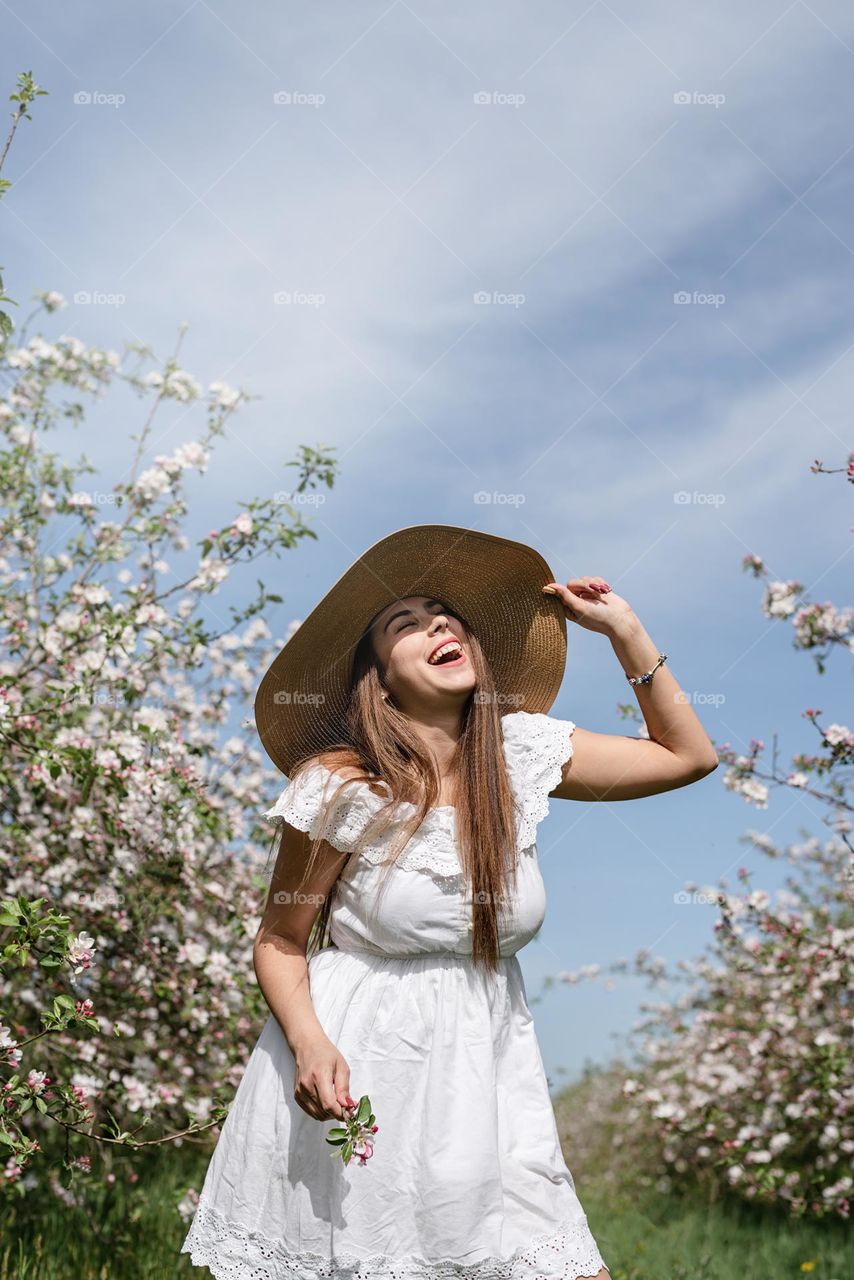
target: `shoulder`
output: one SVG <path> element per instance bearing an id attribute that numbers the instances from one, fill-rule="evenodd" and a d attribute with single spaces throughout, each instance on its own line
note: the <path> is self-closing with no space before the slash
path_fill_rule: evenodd
<path id="1" fill-rule="evenodd" d="M 360 771 L 353 761 L 353 753 L 339 749 L 319 753 L 308 758 L 308 763 L 318 763 L 330 771 L 339 772 L 344 776 L 354 776 Z"/>
<path id="2" fill-rule="evenodd" d="M 318 766 L 328 774 L 332 775 L 332 782 L 347 781 L 358 779 L 375 794 L 386 796 L 388 792 L 382 791 L 382 784 L 372 778 L 358 761 L 353 752 L 341 749 L 320 753 L 311 758 L 312 765 Z"/>

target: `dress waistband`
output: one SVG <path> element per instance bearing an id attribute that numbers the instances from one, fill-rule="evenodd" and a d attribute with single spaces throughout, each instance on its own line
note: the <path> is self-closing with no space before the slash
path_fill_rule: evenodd
<path id="1" fill-rule="evenodd" d="M 368 957 L 394 961 L 398 961 L 455 960 L 467 963 L 470 967 L 473 963 L 472 952 L 458 952 L 447 950 L 432 950 L 420 952 L 393 953 L 382 949 L 363 946 L 357 947 L 352 946 L 342 947 L 333 943 L 314 954 L 318 956 L 330 952 L 356 956 L 362 958 Z M 515 953 L 508 955 L 499 955 L 499 964 L 517 959 Z"/>
<path id="2" fill-rule="evenodd" d="M 462 960 L 471 960 L 471 953 L 463 953 L 438 949 L 419 952 L 407 952 L 395 953 L 379 947 L 361 946 L 351 946 L 341 947 L 335 943 L 323 949 L 348 955 L 369 956 L 393 960 L 409 960 L 433 958 L 454 958 Z"/>

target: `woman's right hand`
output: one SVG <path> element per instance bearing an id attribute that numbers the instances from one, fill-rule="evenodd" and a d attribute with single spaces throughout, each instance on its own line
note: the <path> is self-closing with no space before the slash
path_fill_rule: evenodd
<path id="1" fill-rule="evenodd" d="M 324 1036 L 304 1044 L 295 1054 L 296 1067 L 294 1097 L 300 1107 L 316 1120 L 345 1119 L 345 1108 L 356 1105 L 349 1094 L 349 1066 L 343 1056 L 329 1039 Z"/>

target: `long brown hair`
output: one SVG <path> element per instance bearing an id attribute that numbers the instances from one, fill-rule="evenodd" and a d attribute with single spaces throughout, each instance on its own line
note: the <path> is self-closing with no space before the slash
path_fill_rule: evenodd
<path id="1" fill-rule="evenodd" d="M 449 610 L 466 627 L 467 645 L 477 682 L 462 711 L 460 737 L 450 762 L 455 794 L 457 843 L 463 874 L 473 890 L 472 958 L 487 971 L 495 972 L 498 966 L 500 917 L 516 879 L 517 860 L 515 803 L 506 768 L 498 699 L 492 671 L 470 624 L 453 608 Z M 432 756 L 384 685 L 369 626 L 360 638 L 354 656 L 352 690 L 346 718 L 350 741 L 333 744 L 323 754 L 306 757 L 291 770 L 291 782 L 318 759 L 333 773 L 344 767 L 359 770 L 331 792 L 319 832 L 313 840 L 303 880 L 307 879 L 321 848 L 323 834 L 345 788 L 367 782 L 375 792 L 389 793 L 390 798 L 368 822 L 359 839 L 357 848 L 383 834 L 393 822 L 401 823 L 400 838 L 391 845 L 381 887 L 385 884 L 393 864 L 440 796 L 441 779 Z M 308 957 L 331 943 L 330 916 L 336 895 L 333 887 L 313 925 L 307 949 Z M 400 800 L 417 806 L 409 821 L 403 821 L 395 811 Z"/>

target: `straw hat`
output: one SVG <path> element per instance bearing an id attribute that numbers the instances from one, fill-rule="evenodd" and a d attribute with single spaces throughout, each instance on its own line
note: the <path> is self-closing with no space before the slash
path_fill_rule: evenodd
<path id="1" fill-rule="evenodd" d="M 396 600 L 413 595 L 436 596 L 471 624 L 493 672 L 500 713 L 522 710 L 543 713 L 550 708 L 561 686 L 567 654 L 566 619 L 559 598 L 542 593 L 541 587 L 556 579 L 540 553 L 527 545 L 490 534 L 450 525 L 429 524 L 405 527 L 381 539 L 356 560 L 300 625 L 270 666 L 258 687 L 254 707 L 256 726 L 266 753 L 287 777 L 297 762 L 349 737 L 345 715 L 351 688 L 353 660 L 357 643 L 378 612 Z"/>

